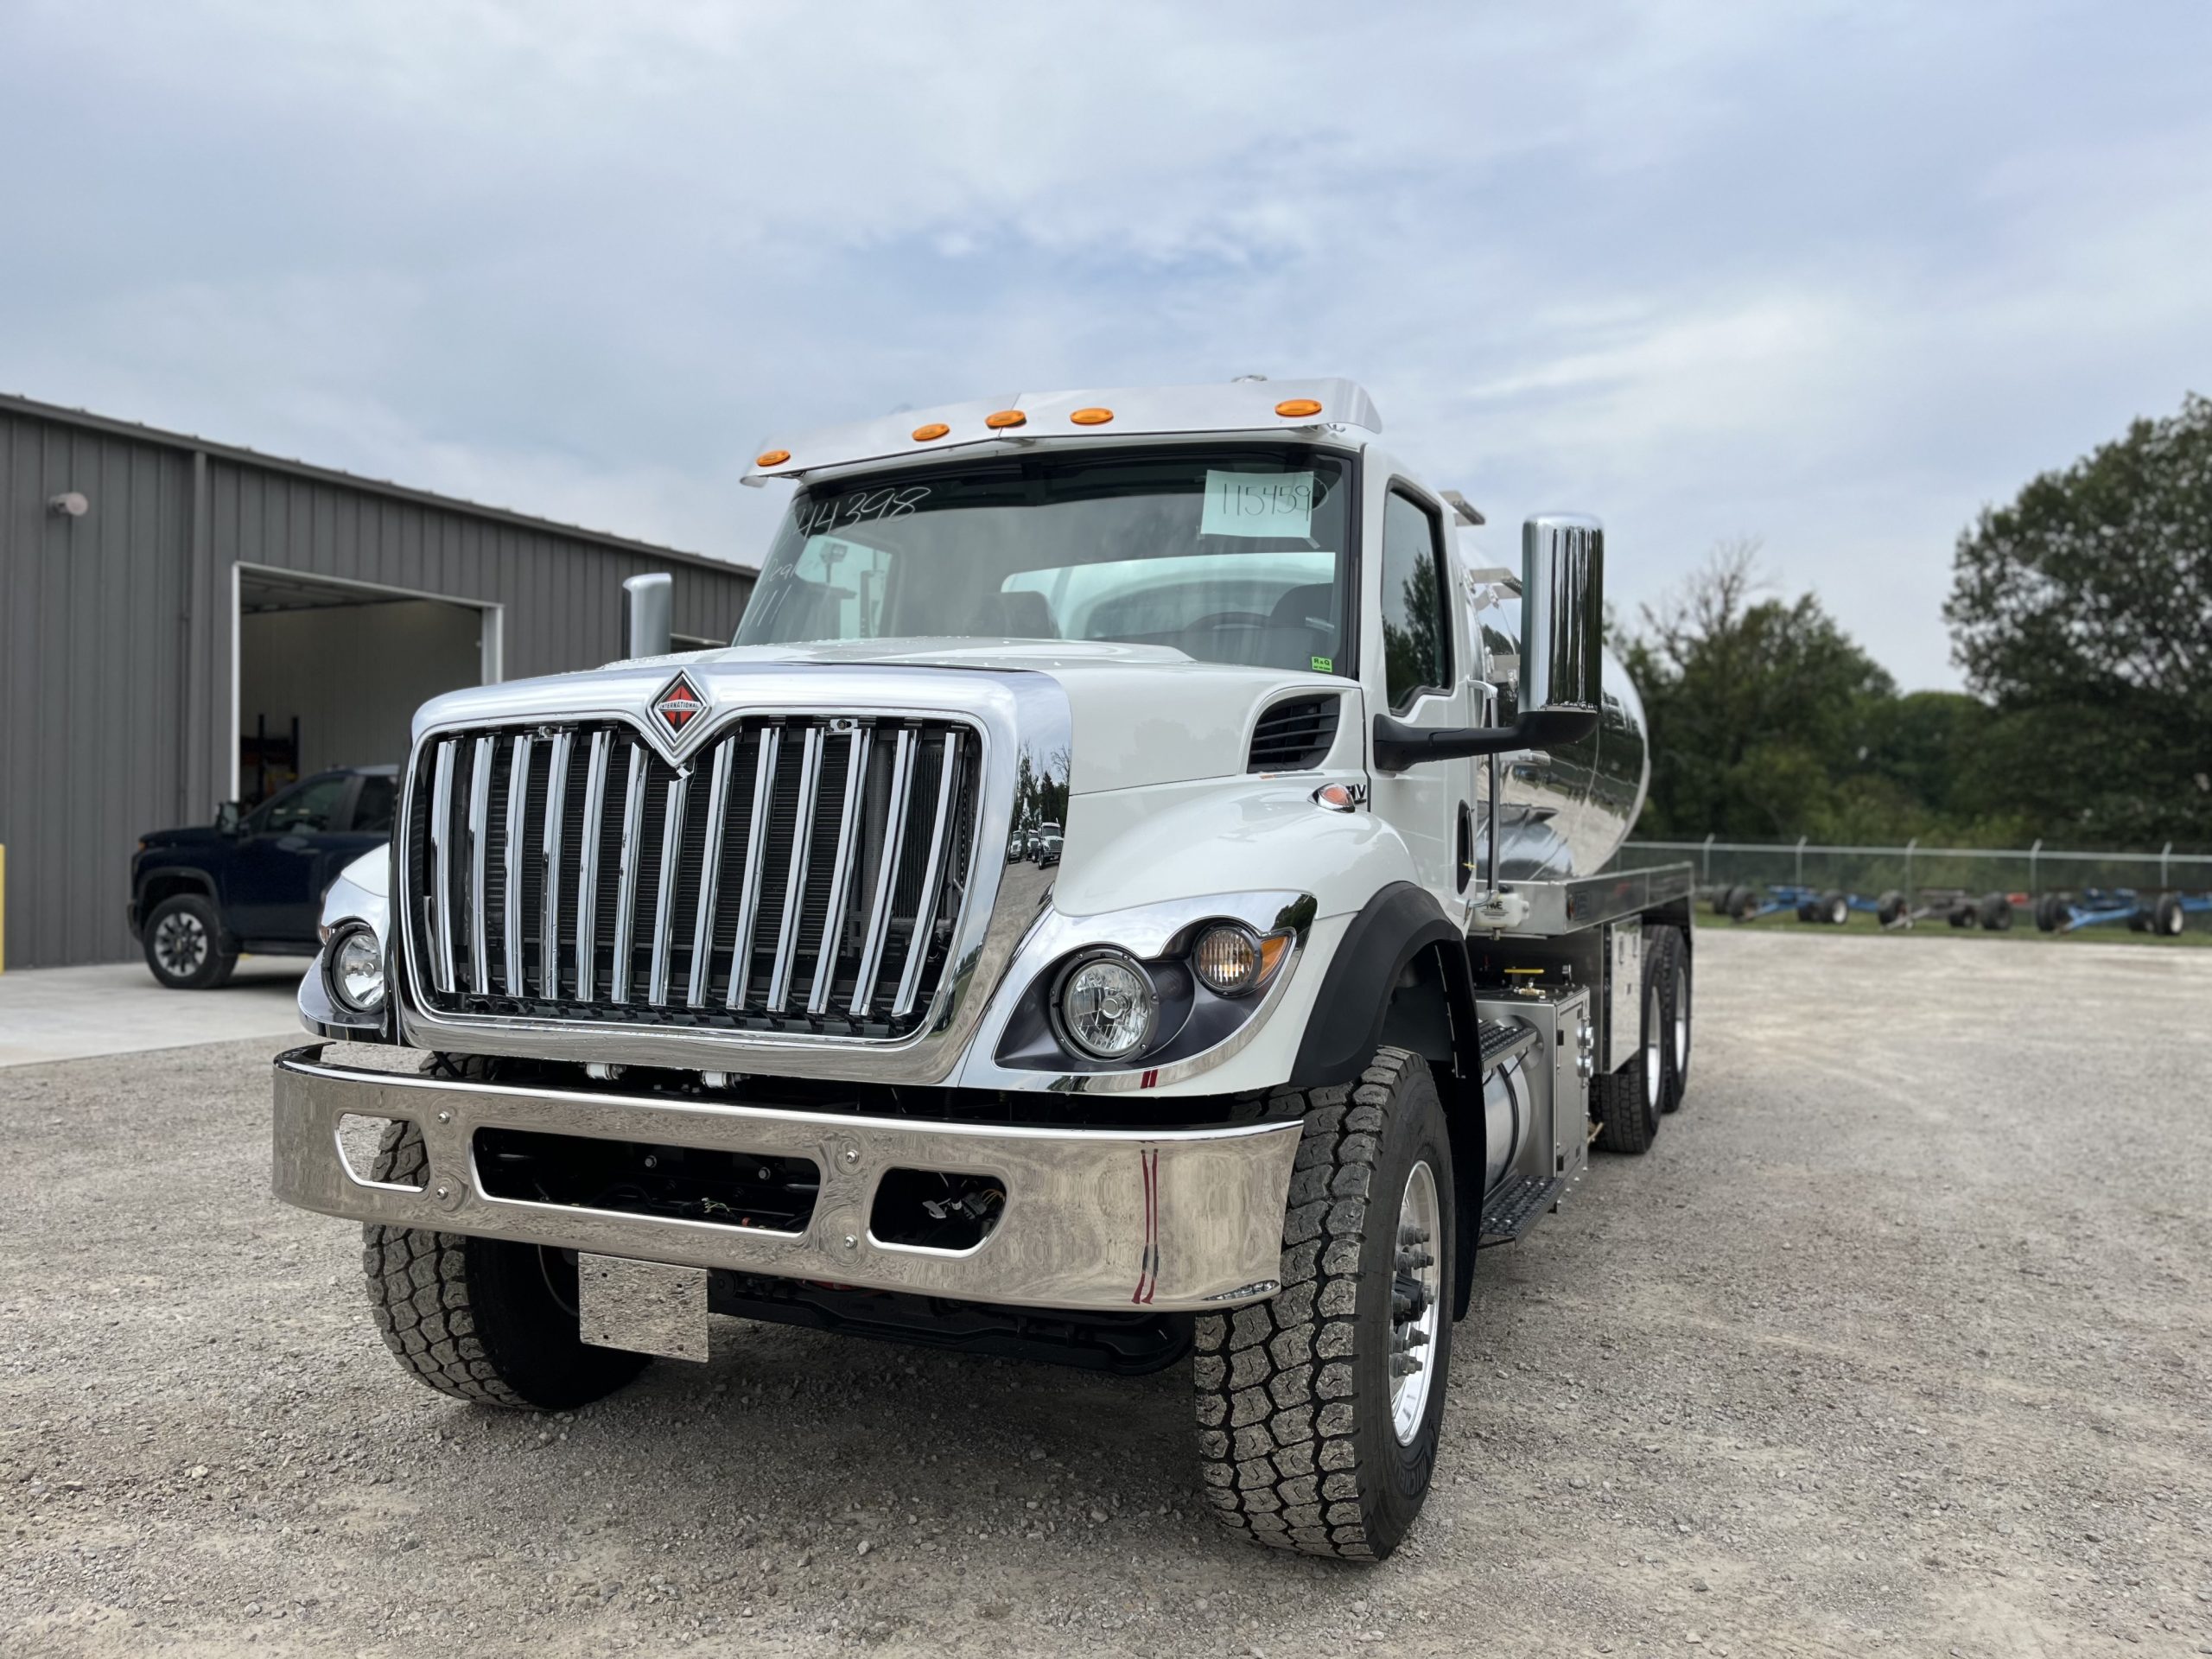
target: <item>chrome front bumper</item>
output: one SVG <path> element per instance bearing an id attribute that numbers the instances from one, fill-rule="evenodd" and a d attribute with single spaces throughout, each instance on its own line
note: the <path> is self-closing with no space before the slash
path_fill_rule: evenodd
<path id="1" fill-rule="evenodd" d="M 1295 1121 L 1177 1132 L 1034 1128 L 822 1115 L 782 1109 L 474 1084 L 327 1063 L 316 1045 L 286 1052 L 275 1061 L 273 1192 L 303 1209 L 360 1220 L 537 1243 L 652 1262 L 798 1278 L 984 1303 L 1064 1309 L 1205 1309 L 1259 1300 L 1277 1290 L 1282 1218 L 1301 1126 Z M 477 1179 L 475 1131 L 488 1128 L 810 1159 L 821 1172 L 820 1194 L 805 1232 L 787 1233 L 488 1197 Z M 994 1175 L 1007 1195 L 995 1230 L 978 1245 L 960 1252 L 881 1243 L 868 1230 L 879 1180 L 898 1167 Z M 338 1136 L 343 1116 L 412 1120 L 423 1132 L 429 1166 L 421 1189 L 372 1182 L 348 1165 Z"/>

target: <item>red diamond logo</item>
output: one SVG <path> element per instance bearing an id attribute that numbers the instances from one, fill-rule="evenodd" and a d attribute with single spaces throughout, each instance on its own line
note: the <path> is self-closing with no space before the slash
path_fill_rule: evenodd
<path id="1" fill-rule="evenodd" d="M 653 714 L 672 734 L 680 734 L 707 710 L 706 700 L 685 673 L 678 672 L 658 694 L 651 705 Z"/>

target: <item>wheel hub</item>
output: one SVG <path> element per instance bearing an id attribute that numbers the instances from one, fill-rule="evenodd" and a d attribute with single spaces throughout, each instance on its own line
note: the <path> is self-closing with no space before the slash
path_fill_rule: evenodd
<path id="1" fill-rule="evenodd" d="M 1440 1212 L 1435 1177 L 1427 1161 L 1417 1162 L 1409 1173 L 1401 1203 L 1392 1286 L 1390 1352 L 1391 1406 L 1394 1433 L 1402 1445 L 1411 1445 L 1419 1433 L 1430 1391 L 1432 1346 L 1437 1328 L 1441 1290 L 1441 1266 L 1435 1249 L 1440 1230 Z"/>
<path id="2" fill-rule="evenodd" d="M 156 932 L 156 953 L 164 969 L 175 977 L 187 977 L 197 971 L 206 959 L 208 944 L 206 929 L 198 917 L 181 910 L 164 918 Z"/>

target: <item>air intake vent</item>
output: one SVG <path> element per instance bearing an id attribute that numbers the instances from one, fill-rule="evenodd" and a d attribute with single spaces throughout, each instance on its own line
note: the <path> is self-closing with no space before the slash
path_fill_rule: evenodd
<path id="1" fill-rule="evenodd" d="M 1306 770 L 1319 766 L 1332 745 L 1338 725 L 1340 696 L 1332 694 L 1289 699 L 1267 709 L 1258 721 L 1249 752 L 1248 771 L 1256 772 Z"/>

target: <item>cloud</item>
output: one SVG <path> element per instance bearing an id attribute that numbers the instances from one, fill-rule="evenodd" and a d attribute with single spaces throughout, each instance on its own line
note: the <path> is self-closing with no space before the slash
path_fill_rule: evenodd
<path id="1" fill-rule="evenodd" d="M 2212 17 L 2183 0 L 2117 13 L 2072 3 L 1798 5 L 1153 5 L 990 11 L 778 5 L 423 3 L 296 7 L 211 0 L 135 7 L 21 0 L 0 16 L 0 141 L 25 162 L 0 175 L 0 208 L 17 229 L 0 299 L 0 385 L 713 552 L 757 557 L 775 504 L 735 480 L 761 441 L 844 417 L 1024 388 L 1345 372 L 1370 384 L 1407 459 L 1507 518 L 1565 504 L 1609 517 L 1616 600 L 1632 612 L 1730 534 L 1762 533 L 1780 582 L 1814 586 L 1908 684 L 1952 681 L 1939 615 L 1952 539 L 1979 507 L 2201 384 L 2212 341 L 2212 128 L 2192 86 Z"/>

